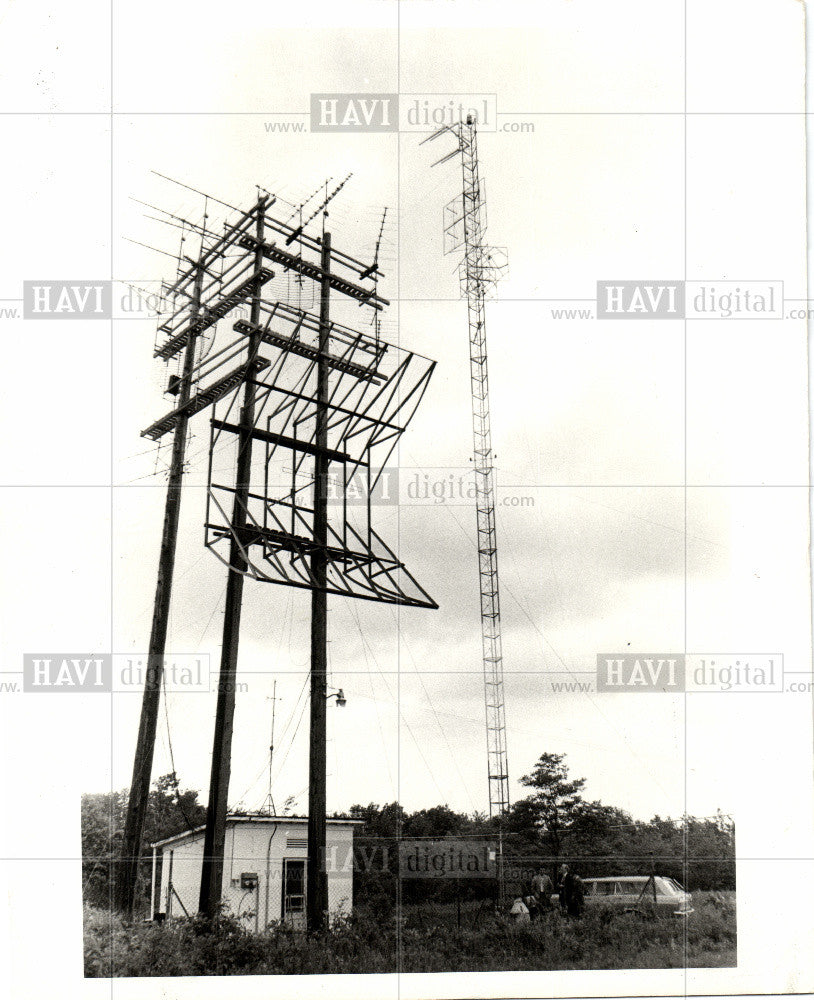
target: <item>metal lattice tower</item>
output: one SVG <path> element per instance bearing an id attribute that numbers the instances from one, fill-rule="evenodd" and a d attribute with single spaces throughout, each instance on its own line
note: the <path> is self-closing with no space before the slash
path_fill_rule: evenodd
<path id="1" fill-rule="evenodd" d="M 430 138 L 449 132 L 457 139 L 457 148 L 436 162 L 443 163 L 461 153 L 463 193 L 445 208 L 445 252 L 450 253 L 463 247 L 464 255 L 459 267 L 461 294 L 467 298 L 469 338 L 479 572 L 490 816 L 502 817 L 510 808 L 500 610 L 493 456 L 491 435 L 485 312 L 485 301 L 506 268 L 505 250 L 486 246 L 483 241 L 486 225 L 483 191 L 479 176 L 476 122 L 471 115 L 466 121 L 441 129 Z"/>

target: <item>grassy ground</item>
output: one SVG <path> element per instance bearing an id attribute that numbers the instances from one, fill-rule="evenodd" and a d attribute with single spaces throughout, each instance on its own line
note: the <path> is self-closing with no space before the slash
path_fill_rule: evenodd
<path id="1" fill-rule="evenodd" d="M 88 977 L 141 976 L 343 973 L 659 968 L 730 966 L 736 965 L 735 893 L 696 893 L 693 898 L 695 912 L 687 919 L 668 917 L 658 920 L 634 914 L 592 910 L 577 922 L 553 912 L 542 924 L 515 926 L 494 915 L 466 908 L 458 928 L 456 907 L 415 909 L 404 915 L 398 935 L 395 924 L 360 913 L 313 939 L 282 926 L 259 935 L 247 931 L 236 921 L 226 917 L 214 924 L 196 920 L 174 922 L 172 926 L 139 924 L 127 927 L 107 911 L 85 908 L 85 972 Z"/>

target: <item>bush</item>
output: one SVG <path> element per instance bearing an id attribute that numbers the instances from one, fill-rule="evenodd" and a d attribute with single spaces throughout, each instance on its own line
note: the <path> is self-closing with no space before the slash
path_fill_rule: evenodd
<path id="1" fill-rule="evenodd" d="M 334 921 L 330 929 L 310 937 L 283 924 L 256 935 L 235 918 L 227 915 L 211 920 L 196 918 L 165 924 L 126 924 L 109 912 L 89 907 L 85 909 L 85 973 L 87 977 L 403 972 L 576 969 L 669 968 L 735 964 L 735 894 L 717 892 L 694 895 L 695 912 L 688 918 L 657 917 L 589 908 L 581 920 L 572 920 L 554 911 L 540 924 L 515 925 L 473 902 L 463 909 L 461 927 L 457 926 L 457 907 L 436 905 L 430 913 L 415 907 L 404 913 L 401 921 L 378 919 L 373 913 L 361 911 Z"/>

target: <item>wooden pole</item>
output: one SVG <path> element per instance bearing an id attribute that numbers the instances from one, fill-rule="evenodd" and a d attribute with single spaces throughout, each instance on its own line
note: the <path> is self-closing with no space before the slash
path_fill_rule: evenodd
<path id="1" fill-rule="evenodd" d="M 244 575 L 246 562 L 235 536 L 240 537 L 246 528 L 248 495 L 251 472 L 252 439 L 255 405 L 255 388 L 250 375 L 244 384 L 244 402 L 240 416 L 239 449 L 232 519 L 232 535 L 225 604 L 224 622 L 209 794 L 204 841 L 199 907 L 201 913 L 214 918 L 221 905 L 227 809 L 236 690 L 236 677 Z M 255 358 L 260 345 L 259 331 L 261 286 L 259 272 L 263 265 L 262 247 L 267 199 L 263 197 L 257 203 L 255 267 L 256 282 L 251 309 L 252 332 L 249 338 L 248 360 Z"/>
<path id="2" fill-rule="evenodd" d="M 311 561 L 313 581 L 312 600 L 309 781 L 308 842 L 306 881 L 306 909 L 307 929 L 311 934 L 325 927 L 328 899 L 325 863 L 326 825 L 326 714 L 327 692 L 327 500 L 329 459 L 326 454 L 328 439 L 328 366 L 324 359 L 328 355 L 331 246 L 330 233 L 323 233 L 321 263 L 322 268 L 316 422 L 314 472 L 314 550 Z"/>
<path id="3" fill-rule="evenodd" d="M 153 614 L 147 662 L 147 668 L 128 804 L 116 878 L 115 893 L 115 907 L 129 920 L 133 916 L 144 825 L 149 796 L 162 682 L 182 491 L 182 481 L 188 422 L 188 416 L 181 411 L 175 427 L 170 466 Z M 189 331 L 178 398 L 178 408 L 182 410 L 190 398 L 192 375 L 197 337 L 194 322 L 200 308 L 204 265 L 200 261 L 196 267 L 189 322 Z"/>

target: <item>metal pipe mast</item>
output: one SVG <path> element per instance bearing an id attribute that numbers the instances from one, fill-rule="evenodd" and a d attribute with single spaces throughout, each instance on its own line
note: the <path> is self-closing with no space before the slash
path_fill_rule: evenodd
<path id="1" fill-rule="evenodd" d="M 484 245 L 485 209 L 479 173 L 476 121 L 472 115 L 465 121 L 438 131 L 430 139 L 450 131 L 457 140 L 458 148 L 436 162 L 443 163 L 460 153 L 462 169 L 462 195 L 447 206 L 445 222 L 446 251 L 450 252 L 463 246 L 464 256 L 460 266 L 461 292 L 467 298 L 473 433 L 482 646 L 487 744 L 487 760 L 490 816 L 501 818 L 510 808 L 498 568 L 493 455 L 491 435 L 485 312 L 485 300 L 505 266 L 505 257 L 500 250 Z"/>

